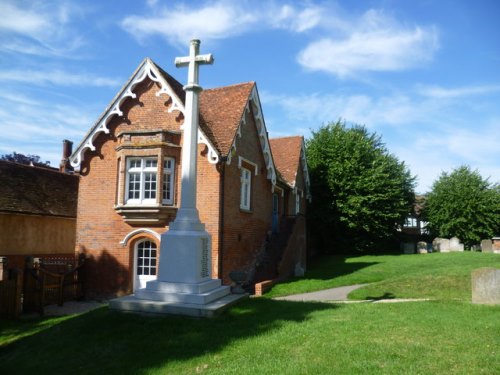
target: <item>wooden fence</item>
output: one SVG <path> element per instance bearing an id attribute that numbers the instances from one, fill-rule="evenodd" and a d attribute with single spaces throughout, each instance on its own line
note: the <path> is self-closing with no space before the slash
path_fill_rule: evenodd
<path id="1" fill-rule="evenodd" d="M 53 304 L 63 305 L 64 301 L 83 298 L 82 277 L 81 272 L 84 265 L 84 257 L 79 259 L 58 257 L 47 257 L 37 261 L 36 259 L 29 257 L 26 262 L 24 274 L 23 303 L 23 312 L 38 312 L 43 315 L 45 306 Z"/>
<path id="2" fill-rule="evenodd" d="M 5 257 L 0 257 L 0 317 L 17 318 L 23 312 L 37 312 L 43 315 L 45 306 L 52 304 L 63 305 L 64 301 L 83 298 L 84 294 L 82 286 L 82 269 L 84 265 L 84 258 L 75 259 L 74 257 L 59 257 L 44 257 L 43 259 L 30 257 L 27 258 L 24 272 L 18 269 L 7 270 Z"/>
<path id="3" fill-rule="evenodd" d="M 21 313 L 22 309 L 21 301 L 22 287 L 22 272 L 18 269 L 12 269 L 7 272 L 6 270 L 2 270 L 2 276 L 3 280 L 0 279 L 0 316 L 3 317 L 17 319 Z"/>

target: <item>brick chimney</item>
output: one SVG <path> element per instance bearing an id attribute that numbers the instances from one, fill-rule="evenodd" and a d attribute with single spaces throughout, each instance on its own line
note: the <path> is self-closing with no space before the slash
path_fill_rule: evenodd
<path id="1" fill-rule="evenodd" d="M 71 157 L 72 151 L 73 142 L 72 142 L 68 140 L 63 140 L 63 144 L 62 157 L 59 167 L 60 172 L 67 173 L 73 172 L 73 170 L 74 170 L 69 161 L 69 159 L 70 155 Z"/>

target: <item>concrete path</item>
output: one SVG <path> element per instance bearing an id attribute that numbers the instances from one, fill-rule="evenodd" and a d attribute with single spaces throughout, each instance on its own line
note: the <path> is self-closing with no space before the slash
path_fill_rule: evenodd
<path id="1" fill-rule="evenodd" d="M 276 300 L 297 301 L 346 301 L 349 293 L 364 286 L 369 284 L 358 284 L 356 285 L 339 287 L 335 288 L 328 289 L 315 292 L 279 297 L 275 298 Z"/>

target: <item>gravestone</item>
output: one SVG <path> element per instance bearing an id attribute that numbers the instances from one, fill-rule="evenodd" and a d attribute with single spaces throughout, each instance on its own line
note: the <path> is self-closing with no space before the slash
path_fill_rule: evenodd
<path id="1" fill-rule="evenodd" d="M 433 241 L 433 252 L 441 252 L 446 253 L 450 251 L 450 241 L 449 239 L 441 238 L 435 238 Z"/>
<path id="2" fill-rule="evenodd" d="M 500 269 L 487 267 L 474 270 L 471 275 L 472 289 L 472 303 L 479 304 L 491 304 L 495 305 L 500 304 Z"/>
<path id="3" fill-rule="evenodd" d="M 422 254 L 424 254 L 428 253 L 427 248 L 427 243 L 423 241 L 421 241 L 417 243 L 417 253 Z"/>
<path id="4" fill-rule="evenodd" d="M 484 253 L 493 253 L 493 245 L 491 240 L 490 239 L 486 239 L 481 241 L 481 251 Z"/>
<path id="5" fill-rule="evenodd" d="M 460 243 L 460 240 L 456 237 L 452 237 L 449 241 L 449 250 L 453 252 L 463 252 L 464 250 L 464 244 Z"/>
<path id="6" fill-rule="evenodd" d="M 500 253 L 500 237 L 493 237 L 492 242 L 493 240 L 493 246 L 492 244 L 493 252 L 496 253 Z"/>

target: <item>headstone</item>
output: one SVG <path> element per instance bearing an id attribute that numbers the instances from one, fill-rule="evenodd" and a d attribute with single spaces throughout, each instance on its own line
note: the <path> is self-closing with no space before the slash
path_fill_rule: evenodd
<path id="1" fill-rule="evenodd" d="M 486 239 L 481 241 L 481 251 L 484 253 L 493 253 L 493 244 L 491 240 L 490 239 Z"/>
<path id="2" fill-rule="evenodd" d="M 472 271 L 471 279 L 472 283 L 472 303 L 479 304 L 491 304 L 495 305 L 500 304 L 500 269 L 497 269 L 488 267 L 486 268 L 482 268 Z"/>
<path id="3" fill-rule="evenodd" d="M 433 251 L 436 252 L 441 252 L 446 253 L 450 251 L 450 241 L 449 239 L 441 238 L 435 238 L 433 242 Z"/>
<path id="4" fill-rule="evenodd" d="M 422 254 L 424 254 L 428 253 L 427 248 L 427 243 L 423 241 L 421 241 L 417 243 L 417 253 Z"/>
<path id="5" fill-rule="evenodd" d="M 482 251 L 481 250 L 481 245 L 477 244 L 473 245 L 472 245 L 470 250 L 476 252 Z"/>
<path id="6" fill-rule="evenodd" d="M 402 245 L 404 254 L 414 254 L 415 252 L 415 244 L 412 242 L 404 242 Z"/>
<path id="7" fill-rule="evenodd" d="M 449 246 L 449 250 L 453 252 L 463 252 L 464 250 L 464 246 L 457 237 L 453 237 L 450 239 Z"/>
<path id="8" fill-rule="evenodd" d="M 493 246 L 492 244 L 493 252 L 496 253 L 500 253 L 500 237 L 493 237 L 492 242 L 493 240 Z"/>

